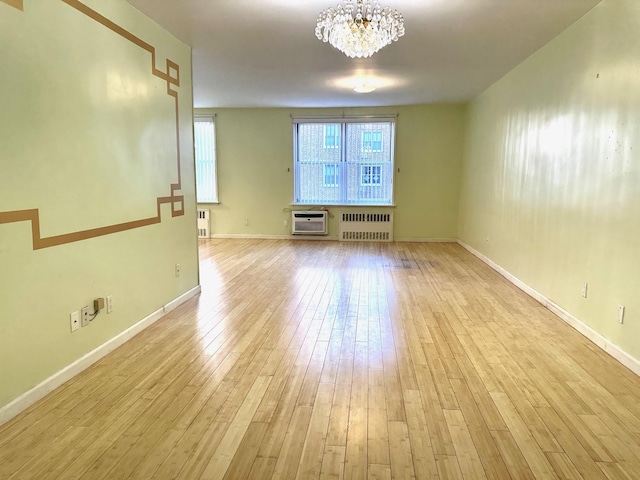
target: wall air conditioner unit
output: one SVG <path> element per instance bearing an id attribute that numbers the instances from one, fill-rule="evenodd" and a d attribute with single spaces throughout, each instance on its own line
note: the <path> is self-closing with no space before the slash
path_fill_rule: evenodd
<path id="1" fill-rule="evenodd" d="M 297 235 L 327 235 L 327 211 L 292 211 L 292 234 Z"/>

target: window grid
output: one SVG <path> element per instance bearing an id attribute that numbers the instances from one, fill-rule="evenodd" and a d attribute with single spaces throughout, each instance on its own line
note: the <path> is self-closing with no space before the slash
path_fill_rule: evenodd
<path id="1" fill-rule="evenodd" d="M 361 165 L 361 185 L 366 186 L 378 186 L 382 185 L 382 173 L 381 166 L 371 165 Z"/>
<path id="2" fill-rule="evenodd" d="M 362 150 L 368 152 L 382 152 L 382 131 L 362 131 Z"/>

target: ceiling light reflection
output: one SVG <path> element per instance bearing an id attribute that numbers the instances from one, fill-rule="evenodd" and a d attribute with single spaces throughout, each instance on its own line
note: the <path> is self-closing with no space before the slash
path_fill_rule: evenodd
<path id="1" fill-rule="evenodd" d="M 358 72 L 352 75 L 330 80 L 330 85 L 341 89 L 347 89 L 355 91 L 359 93 L 368 93 L 378 89 L 393 88 L 402 85 L 404 82 L 398 78 L 388 77 L 361 72 Z"/>
<path id="2" fill-rule="evenodd" d="M 376 90 L 376 87 L 370 84 L 365 82 L 356 86 L 353 90 L 358 93 L 368 93 L 372 92 Z"/>

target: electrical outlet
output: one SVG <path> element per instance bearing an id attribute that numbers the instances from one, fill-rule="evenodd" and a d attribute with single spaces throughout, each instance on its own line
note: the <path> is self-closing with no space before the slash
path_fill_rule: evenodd
<path id="1" fill-rule="evenodd" d="M 624 319 L 624 315 L 625 307 L 621 305 L 618 306 L 617 317 L 617 322 L 621 324 L 623 324 Z"/>
<path id="2" fill-rule="evenodd" d="M 90 320 L 89 308 L 90 307 L 86 306 L 81 309 L 81 326 L 84 327 L 90 324 Z"/>
<path id="3" fill-rule="evenodd" d="M 287 227 L 288 227 L 289 223 L 288 219 L 285 219 L 284 222 L 284 226 Z"/>
<path id="4" fill-rule="evenodd" d="M 79 313 L 80 312 L 76 311 L 70 314 L 70 327 L 72 332 L 78 330 L 80 327 L 80 322 Z"/>
<path id="5" fill-rule="evenodd" d="M 249 224 L 249 219 L 247 218 L 245 218 L 244 222 L 244 226 L 248 226 Z"/>
<path id="6" fill-rule="evenodd" d="M 113 303 L 112 296 L 110 295 L 106 297 L 106 313 L 109 314 L 113 311 Z"/>
<path id="7" fill-rule="evenodd" d="M 583 281 L 582 286 L 581 294 L 583 298 L 587 298 L 588 287 L 588 283 Z"/>
<path id="8" fill-rule="evenodd" d="M 175 264 L 175 277 L 180 277 L 180 264 Z"/>

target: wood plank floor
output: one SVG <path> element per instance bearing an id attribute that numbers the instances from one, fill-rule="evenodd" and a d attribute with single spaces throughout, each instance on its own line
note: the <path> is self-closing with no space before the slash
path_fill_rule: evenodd
<path id="1" fill-rule="evenodd" d="M 414 479 L 640 479 L 640 379 L 456 244 L 360 244 L 272 240 L 209 240 L 200 243 L 202 295 L 185 304 L 0 428 L 0 479 Z"/>

